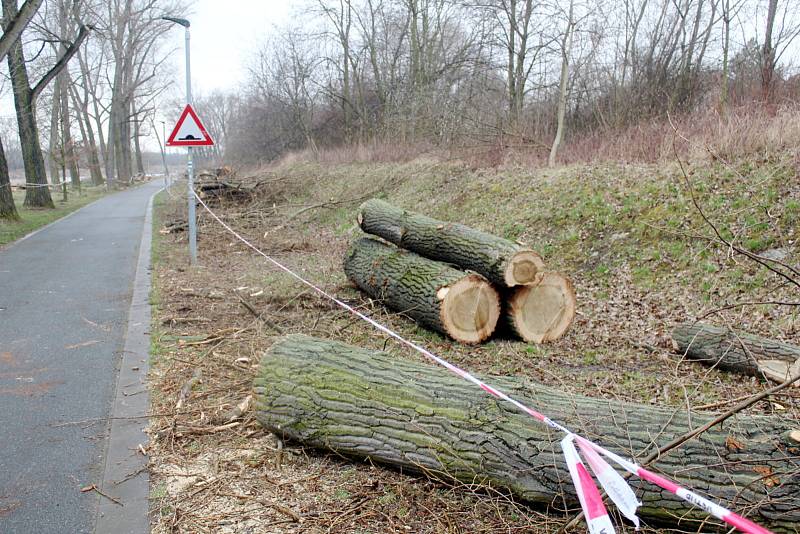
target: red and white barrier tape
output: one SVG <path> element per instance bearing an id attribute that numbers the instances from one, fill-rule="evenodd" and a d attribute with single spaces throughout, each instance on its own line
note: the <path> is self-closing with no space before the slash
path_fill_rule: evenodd
<path id="1" fill-rule="evenodd" d="M 591 534 L 613 534 L 615 531 L 604 505 L 600 494 L 574 445 L 576 441 L 597 480 L 624 516 L 633 522 L 638 528 L 639 522 L 635 512 L 640 504 L 631 487 L 601 456 L 606 457 L 630 473 L 675 495 L 745 533 L 752 534 L 772 534 L 770 531 L 735 513 L 662 476 L 656 474 L 578 435 L 541 413 L 527 406 L 485 383 L 466 371 L 454 365 L 404 337 L 345 303 L 294 272 L 253 245 L 217 216 L 197 194 L 193 192 L 197 200 L 212 217 L 229 232 L 248 247 L 278 268 L 313 290 L 402 344 L 411 348 L 455 374 L 479 387 L 489 394 L 510 403 L 523 412 L 543 423 L 567 435 L 560 443 Z"/>

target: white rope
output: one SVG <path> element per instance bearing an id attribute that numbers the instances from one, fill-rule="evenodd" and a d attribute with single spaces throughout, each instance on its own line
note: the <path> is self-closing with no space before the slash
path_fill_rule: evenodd
<path id="1" fill-rule="evenodd" d="M 4 187 L 23 187 L 27 188 L 48 187 L 58 187 L 62 186 L 66 184 L 68 185 L 72 183 L 71 181 L 63 181 L 57 183 L 49 184 L 51 183 L 44 184 L 30 183 L 26 182 L 21 184 L 10 183 L 2 184 Z"/>
<path id="2" fill-rule="evenodd" d="M 262 251 L 233 229 L 211 210 L 196 192 L 191 192 L 208 213 L 232 235 L 276 267 L 352 314 L 362 319 L 377 329 L 479 387 L 491 395 L 506 401 L 528 415 L 567 435 L 568 441 L 575 439 L 583 447 L 589 447 L 613 461 L 629 473 L 660 487 L 744 532 L 751 534 L 772 534 L 768 530 L 690 490 L 685 488 L 634 463 L 575 433 L 541 413 L 525 405 L 501 391 L 486 384 L 468 372 L 454 365 L 404 337 L 345 303 L 296 273 Z M 620 476 L 603 477 L 603 462 L 597 462 L 597 458 L 591 458 L 599 468 L 595 473 L 601 485 L 616 503 L 619 498 L 623 505 L 619 507 L 626 517 L 635 516 L 635 509 L 641 504 L 636 501 L 632 491 L 620 491 L 619 484 L 628 485 Z M 589 491 L 592 502 L 588 507 L 582 501 L 582 507 L 587 519 L 587 525 L 592 534 L 611 534 L 615 531 L 605 520 L 606 515 L 605 508 L 598 494 Z M 591 482 L 584 480 L 579 486 L 576 482 L 576 492 L 585 492 Z M 570 455 L 565 452 L 565 459 L 571 470 Z"/>

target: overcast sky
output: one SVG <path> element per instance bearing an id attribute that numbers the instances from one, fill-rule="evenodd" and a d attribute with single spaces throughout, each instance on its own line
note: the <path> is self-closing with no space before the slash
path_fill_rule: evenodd
<path id="1" fill-rule="evenodd" d="M 288 21 L 291 13 L 300 3 L 296 0 L 195 0 L 186 16 L 190 20 L 192 85 L 193 96 L 206 95 L 215 90 L 234 90 L 246 80 L 247 67 L 258 46 L 275 27 Z M 184 51 L 185 33 L 182 27 L 175 25 L 171 32 L 169 46 L 173 49 L 171 61 L 174 85 L 168 94 L 182 102 L 185 97 L 185 70 Z M 161 109 L 157 114 L 156 123 L 166 119 L 166 135 L 169 134 L 171 121 L 165 117 L 177 115 L 181 109 L 173 110 Z M 155 137 L 148 137 L 143 141 L 147 150 L 159 150 Z M 181 151 L 181 149 L 168 149 L 172 151 Z M 203 113 L 199 110 L 201 121 Z"/>
<path id="2" fill-rule="evenodd" d="M 215 89 L 231 89 L 244 81 L 247 65 L 253 50 L 273 29 L 274 25 L 286 22 L 292 9 L 299 2 L 291 0 L 195 0 L 189 17 L 191 24 L 191 44 L 193 92 L 206 94 Z M 176 49 L 176 81 L 182 89 L 184 84 L 183 57 L 184 31 L 177 25 L 172 31 L 171 41 Z"/>
<path id="3" fill-rule="evenodd" d="M 247 66 L 255 49 L 275 27 L 288 21 L 291 14 L 303 0 L 193 0 L 189 13 L 184 15 L 191 23 L 191 54 L 193 89 L 195 95 L 207 94 L 216 89 L 233 89 L 245 81 Z M 169 92 L 172 97 L 181 100 L 185 98 L 184 57 L 184 32 L 182 27 L 176 25 L 170 30 L 169 45 L 173 50 L 171 62 L 175 88 Z M 10 85 L 3 78 L 0 82 L 0 120 L 13 120 L 14 111 Z M 146 149 L 157 150 L 156 139 L 145 139 Z M 164 109 L 160 116 L 171 114 Z"/>
<path id="4" fill-rule="evenodd" d="M 246 81 L 248 64 L 254 56 L 257 47 L 279 26 L 290 22 L 302 26 L 303 19 L 292 20 L 301 16 L 300 6 L 309 4 L 309 0 L 192 0 L 189 12 L 183 15 L 191 20 L 191 44 L 193 89 L 195 96 L 206 95 L 215 90 L 234 90 Z M 172 84 L 164 101 L 183 101 L 185 96 L 184 61 L 184 32 L 182 27 L 176 25 L 168 30 Z M 12 123 L 14 114 L 10 88 L 5 79 L 0 78 L 0 120 Z M 781 60 L 797 64 L 800 59 L 800 38 Z M 164 108 L 157 111 L 157 122 L 178 114 L 180 110 L 166 109 L 166 104 L 161 104 Z M 155 138 L 145 140 L 146 149 L 157 150 Z M 752 21 L 760 28 L 763 21 Z"/>

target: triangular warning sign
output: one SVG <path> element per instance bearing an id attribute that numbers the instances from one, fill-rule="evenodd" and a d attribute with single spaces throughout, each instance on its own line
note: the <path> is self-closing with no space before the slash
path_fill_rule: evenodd
<path id="1" fill-rule="evenodd" d="M 166 146 L 207 146 L 215 144 L 208 133 L 197 115 L 191 105 L 187 104 L 166 142 Z"/>

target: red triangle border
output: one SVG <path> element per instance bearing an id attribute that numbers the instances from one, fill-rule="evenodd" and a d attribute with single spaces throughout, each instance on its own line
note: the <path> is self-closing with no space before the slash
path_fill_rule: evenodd
<path id="1" fill-rule="evenodd" d="M 174 147 L 175 146 L 209 146 L 214 145 L 214 141 L 208 133 L 205 127 L 190 104 L 187 104 L 166 142 L 166 146 Z M 189 114 L 199 127 L 204 138 L 199 140 L 174 140 L 183 123 Z"/>

